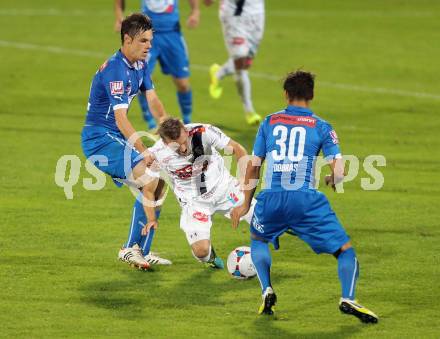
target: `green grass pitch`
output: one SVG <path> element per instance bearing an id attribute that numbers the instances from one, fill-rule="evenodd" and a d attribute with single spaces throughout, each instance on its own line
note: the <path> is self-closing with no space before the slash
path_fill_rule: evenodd
<path id="1" fill-rule="evenodd" d="M 134 270 L 116 260 L 118 249 L 126 239 L 133 198 L 126 188 L 118 189 L 109 180 L 102 191 L 86 191 L 81 179 L 91 177 L 85 170 L 80 144 L 80 134 L 85 114 L 90 82 L 95 71 L 119 46 L 119 36 L 113 32 L 112 1 L 96 0 L 60 1 L 24 0 L 0 2 L 0 131 L 1 135 L 0 198 L 0 337 L 125 337 L 170 338 L 193 337 L 246 338 L 270 337 L 327 338 L 347 337 L 364 338 L 440 337 L 439 315 L 440 191 L 438 184 L 440 112 L 440 3 L 434 0 L 305 1 L 289 0 L 268 0 L 265 36 L 251 71 L 254 103 L 259 113 L 265 115 L 285 107 L 280 80 L 287 71 L 302 67 L 317 73 L 316 98 L 311 109 L 334 125 L 340 138 L 343 152 L 363 159 L 372 153 L 386 156 L 386 167 L 380 168 L 386 180 L 380 191 L 363 191 L 360 185 L 364 172 L 345 185 L 345 194 L 337 194 L 322 187 L 352 239 L 362 267 L 356 297 L 380 316 L 379 325 L 365 326 L 354 318 L 341 315 L 338 310 L 339 286 L 335 260 L 330 256 L 316 256 L 304 243 L 288 235 L 281 237 L 281 249 L 273 254 L 273 283 L 279 297 L 276 318 L 270 319 L 255 315 L 260 302 L 258 280 L 235 281 L 224 272 L 211 272 L 193 259 L 183 233 L 179 229 L 179 208 L 171 194 L 166 201 L 153 248 L 175 263 L 170 267 L 161 267 L 147 273 Z M 212 101 L 207 94 L 207 67 L 214 62 L 225 62 L 226 54 L 215 7 L 202 7 L 201 26 L 196 30 L 184 30 L 191 57 L 195 121 L 215 124 L 251 151 L 255 129 L 245 125 L 240 104 L 232 79 L 226 80 L 223 100 Z M 73 189 L 74 199 L 67 200 L 62 189 L 54 184 L 55 163 L 64 154 L 79 155 L 82 164 L 79 182 Z M 235 247 L 248 243 L 249 231 L 244 224 L 235 232 L 223 217 L 215 217 L 212 240 L 223 259 Z M 179 115 L 173 84 L 156 69 L 154 76 L 157 91 L 169 112 Z M 129 113 L 137 129 L 145 128 L 136 101 Z M 189 11 L 187 1 L 181 0 L 183 19 Z M 130 12 L 137 9 L 138 1 L 127 1 Z"/>

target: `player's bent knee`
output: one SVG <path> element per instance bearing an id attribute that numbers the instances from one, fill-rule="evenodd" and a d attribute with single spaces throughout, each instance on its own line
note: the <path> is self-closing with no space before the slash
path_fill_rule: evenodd
<path id="1" fill-rule="evenodd" d="M 183 92 L 188 92 L 191 88 L 188 78 L 174 78 L 174 82 L 176 86 L 178 92 L 185 93 Z"/>
<path id="2" fill-rule="evenodd" d="M 338 258 L 341 253 L 351 248 L 352 248 L 351 242 L 349 241 L 340 247 L 337 251 L 333 253 L 333 256 L 336 258 Z"/>
<path id="3" fill-rule="evenodd" d="M 346 243 L 340 248 L 341 252 L 343 252 L 349 249 L 350 248 L 352 248 L 351 242 L 349 241 Z"/>
<path id="4" fill-rule="evenodd" d="M 204 262 L 208 260 L 210 255 L 210 241 L 208 240 L 199 240 L 191 245 L 193 255 L 200 261 Z"/>
<path id="5" fill-rule="evenodd" d="M 251 234 L 251 238 L 252 240 L 256 240 L 261 241 L 267 243 L 268 241 L 252 233 Z"/>

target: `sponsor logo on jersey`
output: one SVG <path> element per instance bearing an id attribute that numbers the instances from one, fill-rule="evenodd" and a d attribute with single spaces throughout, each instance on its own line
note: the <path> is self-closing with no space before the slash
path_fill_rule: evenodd
<path id="1" fill-rule="evenodd" d="M 124 93 L 124 86 L 123 81 L 113 81 L 115 82 L 110 82 L 110 91 L 112 96 L 115 95 L 123 95 Z"/>
<path id="2" fill-rule="evenodd" d="M 202 162 L 201 161 L 197 161 L 192 165 L 187 165 L 182 168 L 178 169 L 174 171 L 170 171 L 173 175 L 177 176 L 180 179 L 185 180 L 191 178 L 192 176 L 196 176 L 199 175 L 207 170 L 209 165 L 209 162 L 210 161 L 206 160 Z"/>
<path id="3" fill-rule="evenodd" d="M 199 221 L 202 222 L 206 222 L 204 223 L 208 222 L 208 215 L 207 215 L 202 212 L 197 211 L 193 213 L 193 218 L 194 218 Z"/>
<path id="4" fill-rule="evenodd" d="M 179 178 L 179 179 L 183 179 L 183 180 L 191 178 L 193 170 L 193 169 L 191 165 L 188 165 L 184 167 L 170 172 L 173 174 Z"/>
<path id="5" fill-rule="evenodd" d="M 190 137 L 196 133 L 201 133 L 205 132 L 205 127 L 203 126 L 199 126 L 197 127 L 192 129 L 188 132 Z"/>
<path id="6" fill-rule="evenodd" d="M 228 199 L 234 206 L 239 200 L 239 199 L 236 195 L 235 193 L 231 192 L 228 197 Z"/>
<path id="7" fill-rule="evenodd" d="M 270 125 L 272 125 L 280 123 L 287 125 L 303 125 L 305 126 L 314 128 L 316 125 L 316 119 L 311 117 L 301 116 L 293 116 L 286 114 L 275 114 L 271 116 L 270 121 Z"/>
<path id="8" fill-rule="evenodd" d="M 332 139 L 332 142 L 335 144 L 339 144 L 339 140 L 337 135 L 335 131 L 336 130 L 333 130 L 329 132 L 330 135 Z"/>
<path id="9" fill-rule="evenodd" d="M 235 45 L 241 45 L 245 43 L 245 38 L 241 37 L 234 37 L 232 40 L 232 44 Z"/>

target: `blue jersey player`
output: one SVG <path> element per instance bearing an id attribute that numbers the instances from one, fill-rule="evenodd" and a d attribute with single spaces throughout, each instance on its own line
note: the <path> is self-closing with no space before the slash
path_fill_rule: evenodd
<path id="1" fill-rule="evenodd" d="M 344 172 L 338 138 L 331 125 L 314 114 L 308 107 L 313 98 L 314 84 L 314 76 L 309 72 L 297 71 L 288 75 L 284 83 L 285 96 L 288 102 L 287 108 L 268 116 L 260 126 L 255 142 L 253 164 L 248 166 L 246 180 L 259 179 L 261 163 L 266 159 L 267 165 L 265 188 L 258 194 L 251 226 L 251 255 L 262 287 L 263 303 L 259 310 L 259 314 L 272 314 L 276 299 L 270 279 L 271 257 L 268 245 L 269 241 L 278 250 L 278 237 L 285 232 L 293 233 L 308 244 L 317 254 L 326 253 L 334 255 L 338 262 L 338 273 L 342 289 L 342 296 L 338 307 L 344 313 L 354 315 L 364 322 L 375 323 L 379 320 L 374 313 L 354 301 L 356 283 L 359 273 L 359 263 L 349 238 L 332 209 L 325 195 L 314 188 L 314 166 L 316 158 L 321 151 L 332 169 L 332 175 L 326 177 L 326 183 L 333 186 L 343 180 Z M 231 212 L 233 225 L 237 228 L 239 217 L 248 212 L 255 191 L 255 187 L 245 192 L 245 203 Z"/>
<path id="2" fill-rule="evenodd" d="M 82 147 L 85 155 L 95 166 L 114 179 L 127 180 L 134 182 L 141 192 L 135 203 L 131 222 L 129 239 L 124 247 L 119 251 L 119 259 L 143 269 L 149 268 L 149 263 L 157 263 L 170 264 L 149 252 L 154 231 L 154 226 L 150 233 L 141 236 L 142 229 L 147 220 L 154 225 L 157 215 L 153 214 L 149 215 L 143 201 L 154 201 L 157 197 L 148 195 L 145 188 L 152 183 L 145 183 L 141 181 L 149 162 L 150 155 L 127 117 L 128 108 L 133 98 L 140 92 L 147 98 L 153 111 L 159 119 L 166 118 L 166 113 L 162 104 L 155 92 L 150 76 L 148 65 L 145 61 L 153 37 L 151 20 L 143 14 L 133 14 L 125 19 L 122 24 L 121 33 L 122 47 L 102 65 L 95 75 L 92 82 L 85 125 L 82 131 Z"/>
<path id="3" fill-rule="evenodd" d="M 163 74 L 171 75 L 177 90 L 177 97 L 184 123 L 186 124 L 191 122 L 192 107 L 192 92 L 189 81 L 190 72 L 189 69 L 189 59 L 186 44 L 180 28 L 178 0 L 141 0 L 142 12 L 151 18 L 153 23 L 154 35 L 154 41 L 147 60 L 152 73 L 157 61 L 159 61 Z M 200 13 L 198 0 L 189 0 L 191 12 L 186 24 L 190 28 L 195 28 L 199 22 Z M 147 102 L 143 96 L 139 96 L 139 100 L 144 117 L 150 129 L 156 128 L 156 122 L 149 110 Z M 115 17 L 116 15 L 115 29 L 118 30 L 123 18 L 123 12 L 125 5 L 125 0 L 115 0 Z"/>

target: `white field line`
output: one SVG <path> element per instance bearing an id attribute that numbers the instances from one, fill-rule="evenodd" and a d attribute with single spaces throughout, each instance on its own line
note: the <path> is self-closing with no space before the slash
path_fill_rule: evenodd
<path id="1" fill-rule="evenodd" d="M 319 81 L 319 86 L 344 90 L 358 92 L 377 94 L 385 94 L 408 97 L 417 98 L 440 100 L 440 95 L 436 94 L 421 92 L 415 92 L 395 89 L 376 87 L 369 87 L 350 84 L 338 83 L 323 81 Z M 72 49 L 54 46 L 49 46 L 0 40 L 0 47 L 12 48 L 28 50 L 33 50 L 41 52 L 89 57 L 100 58 L 102 59 L 107 58 L 111 55 L 109 54 L 84 50 Z M 266 80 L 277 81 L 281 81 L 282 77 L 266 73 L 254 72 L 250 72 L 252 77 Z M 208 71 L 209 67 L 204 65 L 191 64 L 191 68 L 195 70 L 206 72 Z"/>
<path id="2" fill-rule="evenodd" d="M 417 11 L 403 10 L 395 10 L 391 11 L 387 10 L 376 10 L 372 9 L 358 10 L 313 10 L 291 9 L 289 10 L 269 10 L 265 13 L 267 17 L 307 17 L 311 18 L 328 17 L 355 17 L 359 18 L 366 17 L 370 18 L 375 17 L 381 18 L 382 17 L 412 18 L 417 17 L 436 17 L 440 15 L 433 10 L 421 10 Z M 109 10 L 92 10 L 64 9 L 48 8 L 44 9 L 30 8 L 14 8 L 6 9 L 0 9 L 0 16 L 48 16 L 77 17 L 82 16 L 86 17 L 91 16 L 114 16 L 113 11 Z"/>

